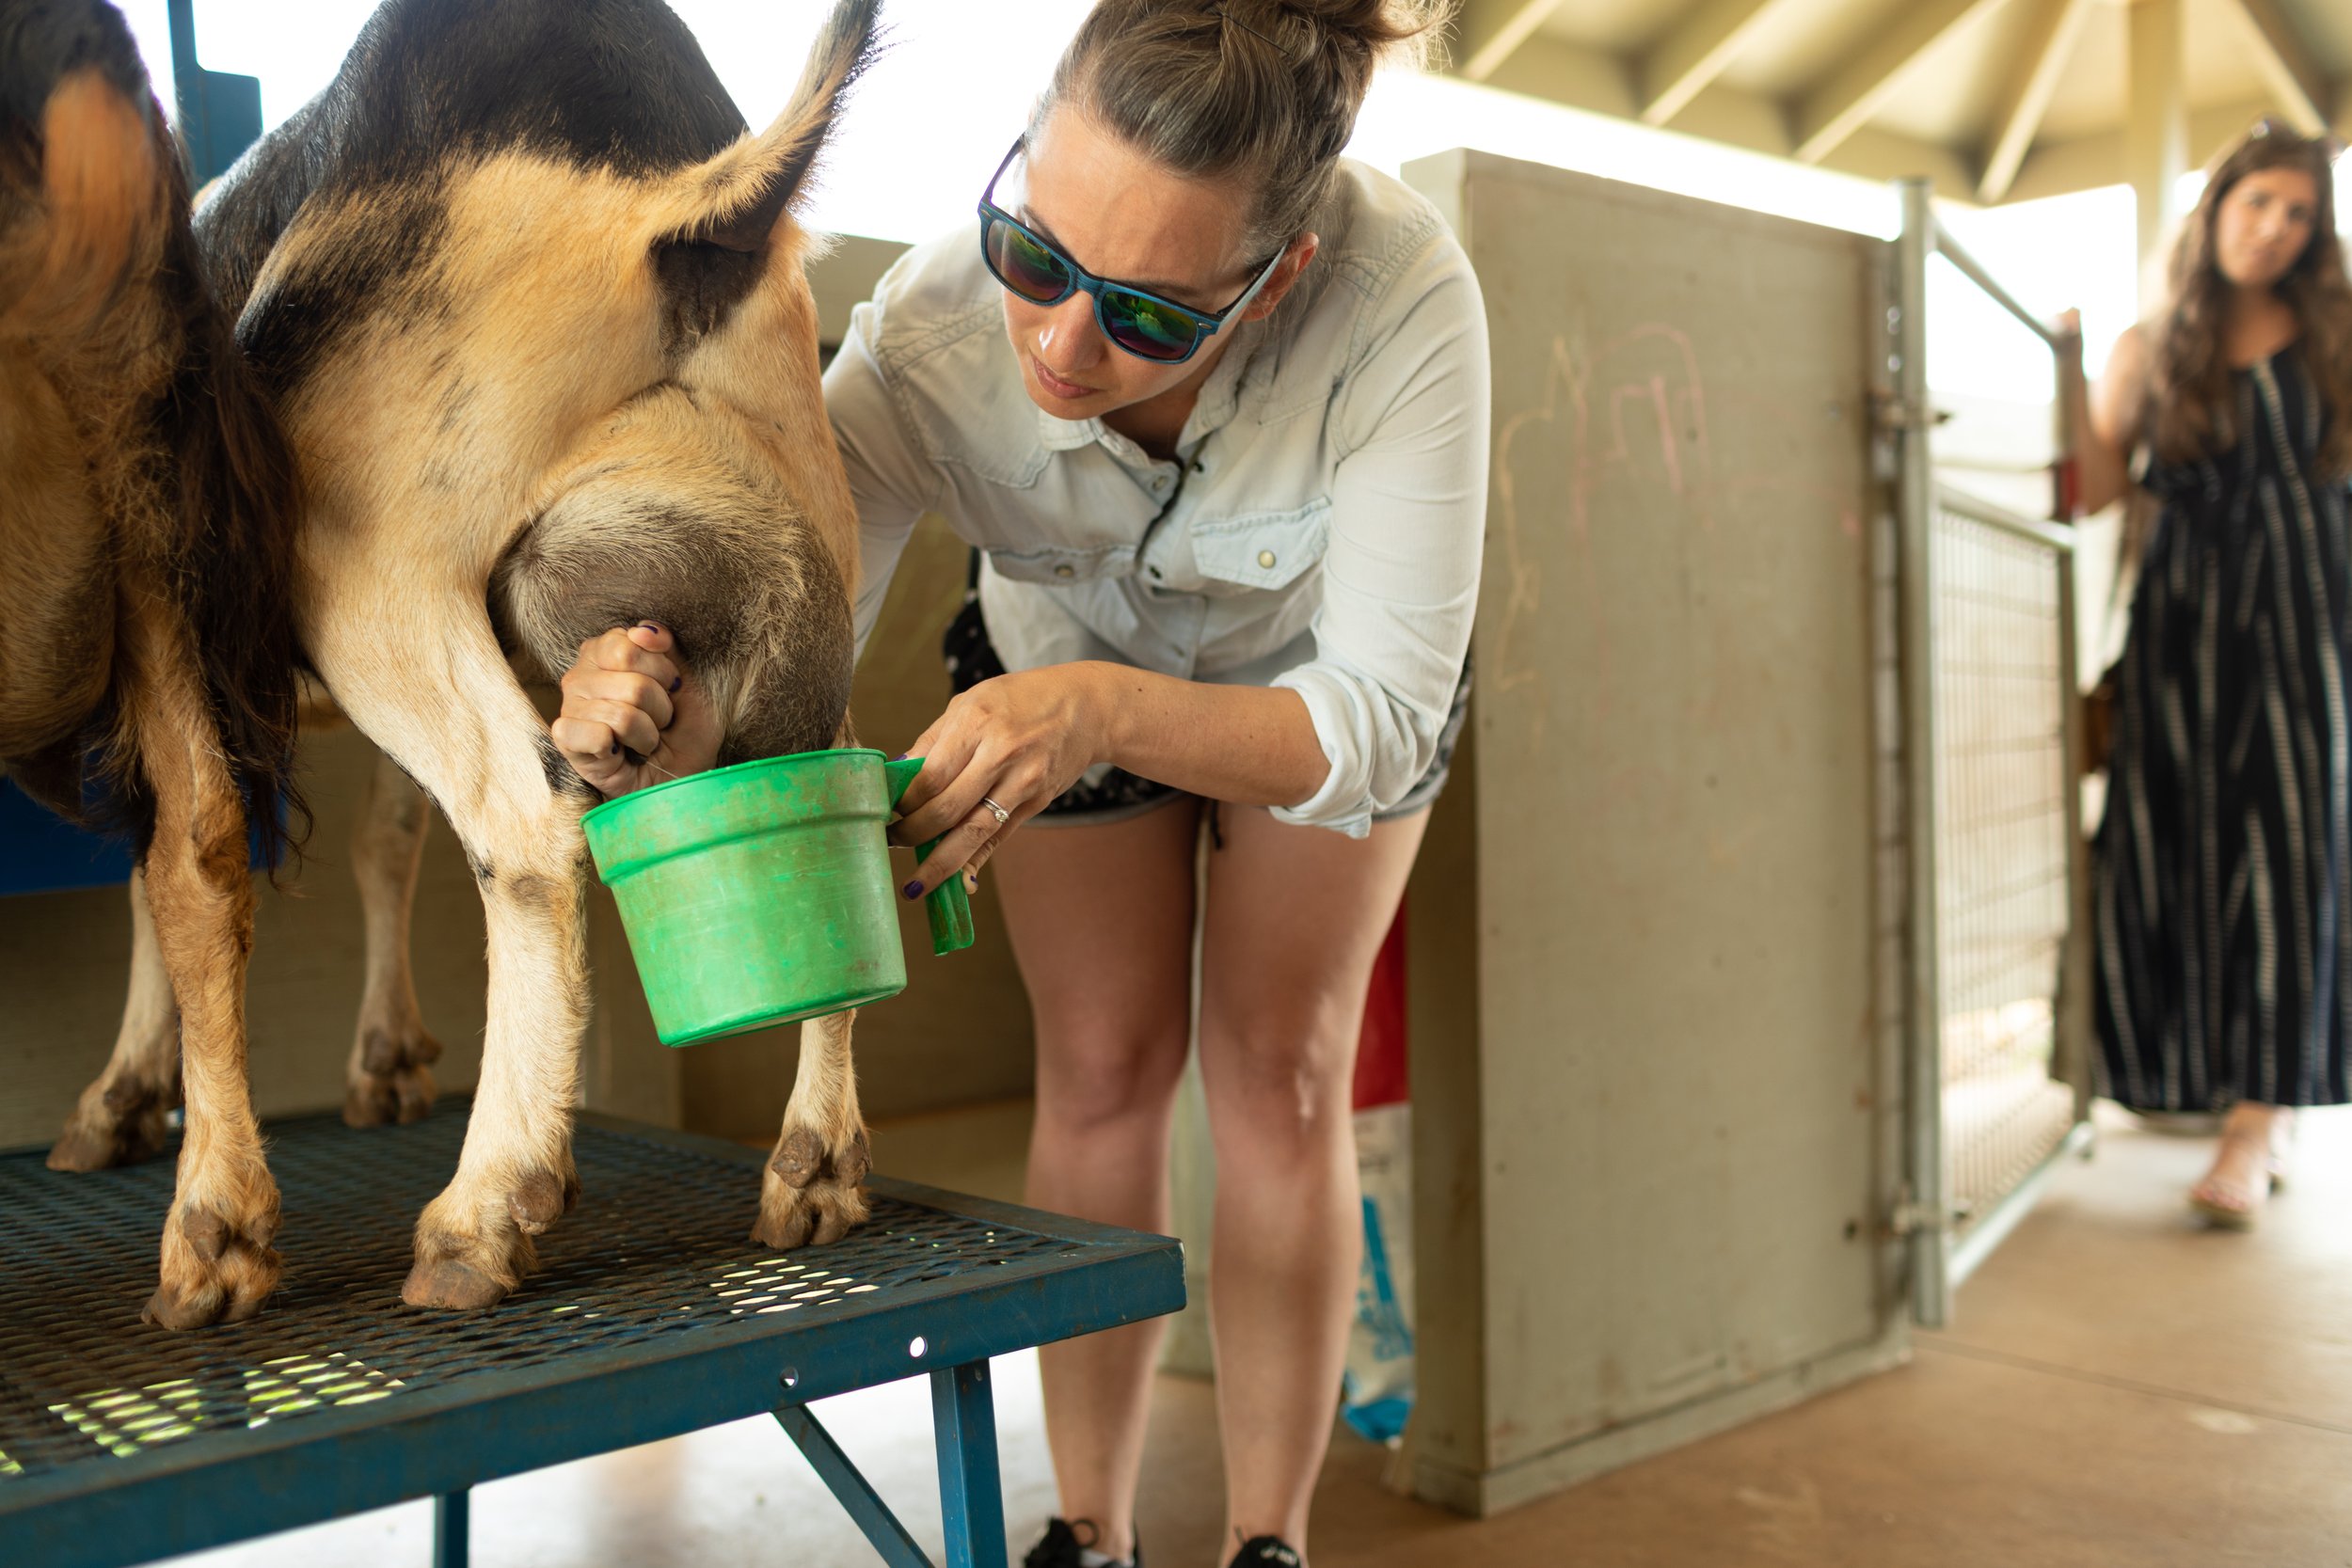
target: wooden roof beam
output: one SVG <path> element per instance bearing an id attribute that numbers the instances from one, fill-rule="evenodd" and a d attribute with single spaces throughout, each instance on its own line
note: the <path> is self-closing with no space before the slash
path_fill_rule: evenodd
<path id="1" fill-rule="evenodd" d="M 1998 8 L 2007 0 L 1914 0 L 1898 21 L 1802 100 L 1796 113 L 1795 156 L 1803 162 L 1817 163 L 1861 127 L 1885 101 L 1902 71 L 1956 30 Z"/>
<path id="2" fill-rule="evenodd" d="M 2334 95 L 2297 28 L 2280 8 L 2277 0 L 2233 0 L 2233 8 L 2242 17 L 2256 51 L 2257 60 L 2269 87 L 2286 110 L 2287 118 L 2303 136 L 2318 135 L 2329 129 Z"/>
<path id="3" fill-rule="evenodd" d="M 1560 7 L 1564 0 L 1465 0 L 1456 18 L 1454 45 L 1454 73 L 1473 81 L 1486 81 Z"/>
<path id="4" fill-rule="evenodd" d="M 2137 0 L 2127 12 L 2128 95 L 2123 142 L 2124 168 L 2134 192 L 2142 310 L 2154 309 L 2164 295 L 2163 263 L 2180 215 L 2180 182 L 2188 166 L 2192 120 L 2186 95 L 2185 19 L 2188 0 Z"/>
<path id="5" fill-rule="evenodd" d="M 1639 67 L 1640 117 L 1650 125 L 1665 125 L 1728 68 L 1771 11 L 1787 5 L 1789 0 L 1708 0 L 1649 50 Z"/>
<path id="6" fill-rule="evenodd" d="M 2006 198 L 2055 95 L 2090 9 L 2090 0 L 2034 0 L 2037 9 L 2019 71 L 2010 86 L 1995 119 L 1979 185 L 1979 198 L 1989 205 Z"/>

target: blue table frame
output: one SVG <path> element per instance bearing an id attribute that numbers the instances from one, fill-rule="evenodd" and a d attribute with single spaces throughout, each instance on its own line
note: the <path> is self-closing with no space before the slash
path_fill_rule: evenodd
<path id="1" fill-rule="evenodd" d="M 115 1568 L 427 1497 L 437 1497 L 436 1563 L 467 1563 L 468 1488 L 486 1481 L 771 1411 L 892 1568 L 929 1568 L 927 1557 L 806 1408 L 810 1402 L 929 1370 L 950 1568 L 1002 1568 L 1008 1559 L 987 1358 L 1177 1310 L 1184 1301 L 1178 1243 L 873 1178 L 874 1219 L 841 1243 L 778 1256 L 747 1241 L 762 1155 L 726 1143 L 583 1116 L 576 1147 L 583 1204 L 542 1242 L 542 1268 L 515 1298 L 485 1314 L 418 1313 L 398 1303 L 414 1214 L 453 1168 L 464 1107 L 448 1104 L 417 1127 L 356 1132 L 329 1117 L 298 1118 L 271 1127 L 272 1164 L 285 1196 L 286 1284 L 254 1323 L 178 1336 L 138 1324 L 171 1176 L 169 1161 L 82 1178 L 47 1172 L 37 1150 L 0 1156 L 0 1536 L 8 1568 Z"/>

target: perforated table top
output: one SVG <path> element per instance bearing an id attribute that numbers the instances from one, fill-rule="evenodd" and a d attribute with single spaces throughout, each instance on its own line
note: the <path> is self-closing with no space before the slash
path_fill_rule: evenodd
<path id="1" fill-rule="evenodd" d="M 1183 1306 L 1177 1243 L 871 1178 L 872 1221 L 837 1244 L 779 1255 L 750 1241 L 762 1156 L 733 1145 L 583 1116 L 574 1150 L 584 1191 L 579 1208 L 540 1241 L 541 1270 L 509 1301 L 483 1313 L 421 1312 L 400 1303 L 415 1216 L 453 1172 L 465 1128 L 463 1103 L 449 1103 L 410 1128 L 357 1132 L 326 1116 L 272 1126 L 270 1161 L 283 1196 L 284 1284 L 253 1323 L 179 1335 L 140 1324 L 173 1176 L 170 1160 L 84 1177 L 46 1171 L 38 1149 L 0 1156 L 0 1535 L 9 1565 L 132 1562 L 373 1508 L 1153 1316 Z"/>

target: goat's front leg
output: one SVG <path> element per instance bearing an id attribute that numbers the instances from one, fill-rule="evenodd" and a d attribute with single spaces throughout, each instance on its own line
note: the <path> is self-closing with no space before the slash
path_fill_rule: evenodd
<path id="1" fill-rule="evenodd" d="M 421 853 L 431 816 L 431 801 L 389 756 L 378 754 L 352 848 L 352 867 L 360 895 L 366 934 L 366 979 L 347 1074 L 344 1120 L 355 1128 L 415 1122 L 429 1112 L 437 1092 L 430 1066 L 442 1053 L 442 1046 L 423 1026 L 414 985 L 409 942 L 412 905 Z"/>
<path id="2" fill-rule="evenodd" d="M 181 1010 L 180 1037 L 186 1115 L 175 1196 L 162 1238 L 160 1284 L 145 1311 L 148 1320 L 176 1329 L 246 1319 L 257 1311 L 279 1280 L 281 1261 L 271 1244 L 279 1222 L 279 1196 L 265 1164 L 247 1084 L 245 999 L 254 908 L 244 803 L 223 760 L 218 732 L 193 647 L 162 584 L 126 580 L 123 608 L 133 665 L 123 698 L 155 809 L 154 833 L 142 866 L 157 951 Z"/>
<path id="3" fill-rule="evenodd" d="M 478 586 L 471 594 L 416 594 L 412 574 L 363 565 L 321 587 L 307 641 L 337 701 L 357 725 L 431 796 L 460 837 L 485 902 L 488 963 L 487 1018 L 481 1072 L 457 1173 L 420 1217 L 404 1299 L 415 1307 L 482 1308 L 505 1297 L 536 1264 L 533 1238 L 549 1227 L 578 1197 L 570 1141 L 587 1002 L 582 895 L 584 785 L 560 759 L 493 637 Z M 389 597 L 374 590 L 403 581 L 405 597 Z M 405 650 L 398 662 L 380 657 L 386 645 Z"/>
<path id="4" fill-rule="evenodd" d="M 798 1072 L 780 1134 L 763 1179 L 760 1216 L 752 1235 L 762 1244 L 780 1249 L 834 1242 L 868 1216 L 862 1182 L 870 1164 L 867 1133 L 859 1110 L 851 1049 L 853 1012 L 815 1019 L 802 1024 Z"/>
<path id="5" fill-rule="evenodd" d="M 169 1115 L 182 1104 L 179 1010 L 149 907 L 144 872 L 135 868 L 128 887 L 133 934 L 130 976 L 123 1014 L 111 1057 L 101 1076 L 86 1088 L 46 1161 L 51 1170 L 87 1172 L 140 1162 L 160 1153 L 167 1141 Z"/>

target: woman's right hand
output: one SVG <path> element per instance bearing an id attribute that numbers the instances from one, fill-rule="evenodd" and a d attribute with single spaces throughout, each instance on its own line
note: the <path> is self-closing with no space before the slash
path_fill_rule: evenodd
<path id="1" fill-rule="evenodd" d="M 2057 341 L 2054 349 L 2062 371 L 2080 376 L 2084 369 L 2084 353 L 2080 313 L 2078 309 L 2069 309 L 2061 312 L 2052 325 L 2052 333 Z"/>
<path id="2" fill-rule="evenodd" d="M 2137 325 L 2119 336 L 2098 382 L 2090 385 L 2084 373 L 2078 314 L 2069 311 L 2059 319 L 2059 391 L 2072 431 L 2079 515 L 2088 516 L 2100 513 L 2131 491 L 2131 448 L 2138 441 L 2152 365 L 2148 332 Z"/>
<path id="3" fill-rule="evenodd" d="M 562 676 L 563 707 L 549 728 L 555 745 L 577 772 L 608 799 L 713 767 L 721 737 L 717 714 L 676 654 L 675 638 L 667 629 L 650 622 L 611 631 L 581 642 L 577 660 Z"/>

